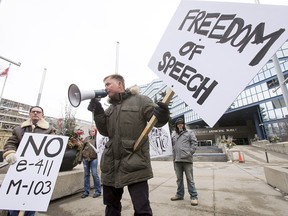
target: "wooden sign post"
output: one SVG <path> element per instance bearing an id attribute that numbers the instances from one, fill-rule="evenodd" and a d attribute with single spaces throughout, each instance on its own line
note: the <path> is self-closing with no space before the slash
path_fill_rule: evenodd
<path id="1" fill-rule="evenodd" d="M 157 122 L 157 119 L 155 115 L 153 115 L 150 120 L 147 124 L 145 128 L 139 137 L 134 146 L 134 151 L 136 151 L 141 145 L 144 139 L 145 138 L 147 137 L 149 133 Z M 168 89 L 165 96 L 162 101 L 164 104 L 168 105 L 174 94 L 174 92 L 170 89 Z"/>

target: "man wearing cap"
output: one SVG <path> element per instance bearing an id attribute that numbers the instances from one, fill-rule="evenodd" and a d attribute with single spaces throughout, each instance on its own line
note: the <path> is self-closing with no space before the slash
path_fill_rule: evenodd
<path id="1" fill-rule="evenodd" d="M 177 191 L 175 196 L 171 198 L 171 201 L 182 200 L 184 199 L 184 190 L 183 173 L 184 171 L 187 181 L 188 191 L 190 195 L 191 205 L 195 206 L 198 205 L 198 195 L 195 186 L 193 175 L 193 154 L 195 153 L 197 145 L 197 139 L 194 132 L 186 129 L 183 118 L 178 118 L 175 123 L 175 130 L 172 134 L 173 159 L 175 173 L 177 178 Z"/>

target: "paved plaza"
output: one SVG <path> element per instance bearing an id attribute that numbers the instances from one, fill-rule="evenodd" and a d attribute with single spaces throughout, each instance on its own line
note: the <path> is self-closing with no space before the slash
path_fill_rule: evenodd
<path id="1" fill-rule="evenodd" d="M 288 195 L 267 184 L 264 172 L 264 166 L 277 166 L 288 167 L 288 155 L 280 154 L 273 152 L 268 152 L 269 163 L 267 163 L 265 152 L 260 148 L 249 146 L 236 146 L 244 152 L 245 163 L 231 162 L 194 162 L 194 168 L 195 181 L 199 196 L 199 206 L 191 206 L 185 183 L 185 187 L 186 192 L 184 200 L 179 201 L 169 201 L 176 191 L 176 178 L 174 173 L 172 161 L 152 161 L 154 173 L 154 178 L 149 181 L 150 191 L 150 202 L 155 216 L 204 216 L 237 215 L 254 216 L 258 215 L 265 216 L 286 216 L 288 211 Z M 91 196 L 81 200 L 81 191 L 79 193 L 60 199 L 51 202 L 47 212 L 38 212 L 36 216 L 62 216 L 66 215 L 97 216 L 103 216 L 105 207 L 101 198 L 93 198 Z M 122 202 L 122 216 L 133 216 L 133 208 L 129 194 L 125 189 Z"/>

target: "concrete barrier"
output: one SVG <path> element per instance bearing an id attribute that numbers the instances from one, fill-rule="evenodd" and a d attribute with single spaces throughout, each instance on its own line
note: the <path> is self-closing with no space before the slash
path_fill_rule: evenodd
<path id="1" fill-rule="evenodd" d="M 266 144 L 266 146 L 267 150 L 274 151 L 279 153 L 288 154 L 288 142 L 280 142 L 278 143 L 274 143 Z"/>
<path id="2" fill-rule="evenodd" d="M 193 156 L 193 161 L 196 162 L 227 162 L 227 155 L 224 153 L 195 153 Z"/>
<path id="3" fill-rule="evenodd" d="M 252 146 L 260 147 L 261 148 L 269 150 L 267 151 L 272 151 L 284 154 L 288 154 L 288 142 L 268 143 L 270 142 L 266 140 L 262 140 L 260 141 L 252 142 Z"/>
<path id="4" fill-rule="evenodd" d="M 264 171 L 267 183 L 272 186 L 276 188 L 277 188 L 283 192 L 288 193 L 288 167 L 274 166 L 265 166 L 264 169 Z"/>
<path id="5" fill-rule="evenodd" d="M 261 140 L 257 141 L 251 143 L 253 144 L 250 145 L 263 148 L 266 148 L 266 145 L 270 143 L 268 140 Z"/>
<path id="6" fill-rule="evenodd" d="M 57 199 L 83 191 L 84 185 L 84 173 L 83 166 L 82 164 L 75 167 L 71 171 L 59 172 L 56 183 L 54 189 L 51 199 L 52 200 L 53 200 Z M 93 183 L 91 182 L 92 178 L 90 181 L 93 187 Z"/>

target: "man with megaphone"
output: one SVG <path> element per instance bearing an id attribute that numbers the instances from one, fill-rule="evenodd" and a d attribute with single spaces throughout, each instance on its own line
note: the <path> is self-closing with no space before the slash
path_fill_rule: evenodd
<path id="1" fill-rule="evenodd" d="M 134 152 L 134 144 L 145 128 L 148 122 L 153 115 L 157 118 L 156 127 L 161 127 L 165 125 L 169 119 L 169 110 L 167 105 L 161 102 L 155 104 L 149 97 L 139 94 L 139 86 L 134 86 L 125 90 L 125 82 L 123 77 L 118 74 L 113 74 L 104 78 L 105 89 L 108 95 L 110 106 L 104 111 L 99 99 L 92 98 L 88 106 L 88 110 L 94 113 L 94 119 L 99 133 L 109 138 L 102 155 L 100 164 L 101 172 L 101 181 L 103 185 L 103 201 L 106 206 L 105 213 L 106 216 L 114 216 L 121 215 L 121 201 L 124 187 L 127 186 L 133 205 L 135 211 L 134 215 L 152 215 L 152 210 L 150 206 L 148 179 L 152 178 L 153 174 L 151 165 L 149 149 L 149 140 L 147 136 L 140 146 Z"/>

